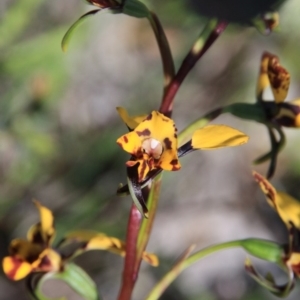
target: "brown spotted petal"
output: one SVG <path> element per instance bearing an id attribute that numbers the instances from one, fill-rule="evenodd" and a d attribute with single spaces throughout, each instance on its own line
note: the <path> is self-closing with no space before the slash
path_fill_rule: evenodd
<path id="1" fill-rule="evenodd" d="M 2 262 L 3 270 L 7 277 L 13 280 L 19 280 L 27 276 L 32 270 L 34 266 L 39 263 L 39 256 L 44 250 L 42 246 L 37 244 L 33 244 L 25 240 L 19 239 L 14 239 L 10 244 L 9 248 L 9 252 L 10 256 L 5 257 Z"/>
<path id="2" fill-rule="evenodd" d="M 37 272 L 59 271 L 61 264 L 61 259 L 59 255 L 53 250 L 49 248 L 43 249 L 39 244 L 33 244 L 29 242 L 24 240 L 17 239 L 12 241 L 9 249 L 10 255 L 4 258 L 2 262 L 3 270 L 7 277 L 13 280 L 18 280 L 22 279 L 32 272 L 39 271 Z"/>
<path id="3" fill-rule="evenodd" d="M 143 153 L 142 150 L 142 141 L 139 135 L 134 131 L 132 131 L 122 136 L 117 140 L 117 144 L 125 151 L 137 158 L 141 158 Z"/>
<path id="4" fill-rule="evenodd" d="M 271 207 L 273 207 L 289 230 L 293 226 L 300 230 L 300 202 L 289 195 L 285 193 L 281 192 L 277 192 L 273 186 L 268 182 L 268 180 L 258 173 L 253 171 L 253 175 L 255 179 L 259 184 L 261 189 L 265 195 L 268 202 Z"/>
<path id="5" fill-rule="evenodd" d="M 258 100 L 262 100 L 263 91 L 268 87 L 270 86 L 270 83 L 268 73 L 268 66 L 270 58 L 271 58 L 274 56 L 270 53 L 266 52 L 264 52 L 261 58 L 260 68 L 259 73 L 258 82 L 257 80 L 256 95 Z"/>
<path id="6" fill-rule="evenodd" d="M 24 278 L 31 273 L 32 269 L 32 265 L 31 264 L 16 257 L 15 257 L 8 256 L 3 258 L 2 264 L 3 270 L 5 274 L 9 279 L 14 280 L 16 281 Z"/>
<path id="7" fill-rule="evenodd" d="M 280 65 L 279 60 L 277 56 L 273 56 L 269 59 L 268 66 L 268 75 L 271 87 L 275 100 L 275 102 L 279 103 L 284 101 L 287 95 L 290 83 L 290 75 L 287 70 Z"/>

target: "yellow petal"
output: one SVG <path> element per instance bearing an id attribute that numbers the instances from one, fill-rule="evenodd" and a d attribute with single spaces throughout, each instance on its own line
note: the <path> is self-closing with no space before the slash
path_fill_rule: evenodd
<path id="1" fill-rule="evenodd" d="M 71 253 L 72 257 L 80 255 L 83 252 L 90 250 L 105 250 L 124 256 L 125 254 L 125 247 L 124 243 L 120 240 L 114 237 L 109 237 L 104 234 L 93 231 L 88 231 L 82 230 L 80 231 L 75 231 L 70 233 L 65 237 L 64 242 L 65 243 L 79 242 L 83 242 L 83 244 L 79 244 L 78 247 L 74 248 L 74 253 Z"/>
<path id="2" fill-rule="evenodd" d="M 300 253 L 292 253 L 290 257 L 289 258 L 286 263 L 287 263 L 287 264 L 293 271 L 297 276 L 300 276 Z"/>
<path id="3" fill-rule="evenodd" d="M 159 261 L 158 257 L 154 254 L 151 253 L 143 252 L 142 259 L 143 257 L 143 260 L 152 266 L 157 267 L 159 265 Z"/>
<path id="4" fill-rule="evenodd" d="M 291 196 L 283 192 L 279 192 L 277 193 L 278 197 L 277 203 L 278 202 L 277 208 L 280 216 L 284 223 L 288 224 L 288 223 L 292 222 L 296 228 L 300 229 L 300 202 Z"/>
<path id="5" fill-rule="evenodd" d="M 300 98 L 294 100 L 289 102 L 290 103 L 297 106 L 300 106 Z"/>
<path id="6" fill-rule="evenodd" d="M 28 275 L 32 270 L 32 266 L 28 263 L 21 260 L 15 257 L 14 257 L 9 256 L 4 258 L 2 262 L 3 270 L 7 277 L 11 279 L 12 280 L 18 280 L 22 279 Z"/>
<path id="7" fill-rule="evenodd" d="M 165 116 L 157 111 L 153 111 L 144 121 L 140 123 L 138 127 L 135 130 L 141 138 L 145 138 L 150 137 L 164 144 L 167 149 L 172 149 L 177 150 L 177 133 L 176 135 L 177 130 L 175 124 L 173 120 Z"/>
<path id="8" fill-rule="evenodd" d="M 270 57 L 273 57 L 273 55 L 267 52 L 264 52 L 261 58 L 260 68 L 259 75 L 257 83 L 256 91 L 256 95 L 258 99 L 262 100 L 262 96 L 263 92 L 270 84 L 269 78 L 268 75 L 268 65 Z"/>
<path id="9" fill-rule="evenodd" d="M 118 250 L 122 251 L 120 253 L 125 250 L 125 245 L 122 241 L 118 239 L 113 237 L 109 237 L 101 235 L 98 235 L 90 240 L 87 244 L 86 246 L 86 250 L 91 250 L 95 249 L 104 250 L 114 250 L 114 249 Z M 119 255 L 119 251 L 118 252 Z"/>
<path id="10" fill-rule="evenodd" d="M 136 128 L 147 116 L 148 115 L 142 115 L 138 116 L 130 117 L 125 109 L 121 107 L 118 107 L 116 108 L 121 118 L 126 125 L 132 130 Z"/>
<path id="11" fill-rule="evenodd" d="M 197 149 L 207 150 L 224 147 L 238 146 L 243 144 L 247 142 L 249 138 L 243 133 L 235 129 L 225 125 L 209 125 L 195 131 L 192 137 L 192 148 Z"/>
<path id="12" fill-rule="evenodd" d="M 71 240 L 82 241 L 86 241 L 86 242 L 97 236 L 107 236 L 103 233 L 100 233 L 96 231 L 90 230 L 78 230 L 70 232 L 65 236 L 65 240 Z"/>
<path id="13" fill-rule="evenodd" d="M 285 99 L 287 95 L 289 87 L 290 81 L 290 74 L 279 64 L 279 60 L 278 57 L 274 56 L 269 59 L 268 68 L 268 75 L 271 87 L 275 100 L 276 103 L 283 102 Z"/>
<path id="14" fill-rule="evenodd" d="M 117 140 L 117 144 L 125 151 L 133 155 L 138 157 L 142 155 L 142 149 L 141 151 L 142 142 L 140 138 L 136 132 L 134 131 L 132 131 L 122 136 Z"/>
<path id="15" fill-rule="evenodd" d="M 32 264 L 33 270 L 33 271 L 52 272 L 57 272 L 61 269 L 62 265 L 62 259 L 59 253 L 57 253 L 54 249 L 48 248 L 47 247 L 40 255 L 38 260 Z"/>
<path id="16" fill-rule="evenodd" d="M 32 242 L 37 243 L 41 243 L 47 245 L 49 245 L 52 241 L 54 237 L 55 232 L 54 225 L 54 220 L 52 212 L 47 208 L 41 205 L 38 201 L 34 200 L 34 202 L 40 214 L 40 222 L 30 228 L 27 234 L 27 239 Z"/>
<path id="17" fill-rule="evenodd" d="M 267 201 L 270 206 L 277 211 L 278 211 L 277 207 L 278 203 L 278 197 L 276 189 L 272 186 L 268 180 L 260 174 L 254 171 L 253 172 L 253 176 L 256 181 L 257 182 L 258 182 L 261 189 L 264 194 L 265 194 L 266 198 Z"/>
<path id="18" fill-rule="evenodd" d="M 300 229 L 300 202 L 295 199 L 287 194 L 282 192 L 278 193 L 274 187 L 268 182 L 268 180 L 258 173 L 254 172 L 253 171 L 253 175 L 255 179 L 259 184 L 262 190 L 266 197 L 267 201 L 272 208 L 274 208 L 284 223 L 286 224 L 287 228 L 291 228 L 291 222 L 296 228 Z"/>
<path id="19" fill-rule="evenodd" d="M 73 258 L 78 255 L 86 251 L 93 250 L 105 250 L 124 257 L 126 253 L 126 246 L 124 242 L 117 238 L 113 237 L 106 236 L 105 234 L 92 231 L 88 231 L 83 230 L 79 231 L 75 231 L 67 234 L 65 238 L 64 243 L 80 242 L 85 242 L 85 244 L 80 245 L 73 254 L 71 258 Z M 158 258 L 153 254 L 145 252 L 143 254 L 143 259 L 148 263 L 153 266 L 158 266 Z"/>
<path id="20" fill-rule="evenodd" d="M 138 170 L 138 181 L 140 182 L 145 179 L 149 171 L 155 168 L 154 164 L 153 163 L 150 167 L 149 161 L 150 163 L 148 155 L 145 159 L 145 154 L 142 159 L 138 159 L 135 161 L 127 161 L 126 164 L 129 167 L 131 167 L 139 163 Z"/>

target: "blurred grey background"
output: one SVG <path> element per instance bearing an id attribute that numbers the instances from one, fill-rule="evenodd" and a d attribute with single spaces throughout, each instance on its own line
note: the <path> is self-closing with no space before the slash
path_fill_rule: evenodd
<path id="1" fill-rule="evenodd" d="M 12 238 L 26 236 L 27 229 L 38 220 L 38 214 L 31 200 L 35 198 L 54 211 L 56 219 L 57 240 L 69 231 L 77 229 L 93 229 L 124 239 L 131 201 L 129 197 L 120 198 L 115 195 L 119 183 L 125 181 L 125 162 L 129 157 L 115 143 L 116 139 L 127 131 L 116 112 L 115 106 L 124 106 L 132 115 L 147 113 L 159 107 L 163 80 L 159 52 L 152 32 L 147 20 L 101 12 L 80 26 L 72 39 L 66 55 L 60 49 L 61 39 L 68 28 L 79 16 L 93 8 L 78 0 L 1 0 L 0 7 L 0 248 L 1 257 L 7 255 L 7 248 Z M 251 162 L 270 148 L 266 127 L 259 124 L 240 120 L 225 114 L 214 121 L 238 128 L 250 136 L 249 143 L 241 147 L 208 152 L 198 151 L 183 158 L 181 171 L 165 173 L 160 202 L 148 251 L 157 253 L 162 264 L 156 269 L 143 265 L 133 299 L 142 300 L 156 283 L 190 244 L 196 243 L 199 249 L 215 243 L 241 238 L 254 237 L 270 239 L 285 243 L 287 239 L 286 230 L 276 214 L 269 208 L 251 174 L 252 168 L 264 174 L 268 165 L 253 166 Z M 232 23 L 188 76 L 176 97 L 173 117 L 180 131 L 192 121 L 218 106 L 230 103 L 255 101 L 255 89 L 261 54 L 266 50 L 279 56 L 282 64 L 291 73 L 291 85 L 288 96 L 289 101 L 299 97 L 300 63 L 299 0 L 288 0 L 280 11 L 281 29 L 269 36 L 262 36 L 253 28 Z M 240 250 L 226 250 L 203 260 L 184 272 L 165 293 L 162 299 L 209 300 L 233 300 L 276 299 L 257 285 L 246 273 L 243 266 L 246 255 Z M 159 16 L 167 35 L 178 67 L 207 20 L 183 1 L 145 1 Z M 108 253 L 95 251 L 83 255 L 76 260 L 97 283 L 100 293 L 105 300 L 116 300 L 120 284 L 123 259 Z M 300 137 L 298 129 L 286 129 L 287 145 L 280 155 L 277 170 L 272 184 L 300 199 L 298 186 L 300 173 Z M 23 282 L 11 282 L 0 273 L 0 299 L 27 299 Z M 254 260 L 262 272 L 272 271 L 280 282 L 284 282 L 286 276 L 273 266 Z M 300 299 L 300 290 L 297 286 L 287 299 Z"/>

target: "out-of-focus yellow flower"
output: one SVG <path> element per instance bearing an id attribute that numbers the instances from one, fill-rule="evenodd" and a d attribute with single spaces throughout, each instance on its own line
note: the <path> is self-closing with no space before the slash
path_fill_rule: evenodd
<path id="1" fill-rule="evenodd" d="M 300 202 L 289 195 L 285 193 L 281 192 L 277 192 L 275 188 L 271 185 L 269 181 L 261 175 L 259 173 L 253 172 L 253 175 L 256 181 L 258 182 L 261 189 L 265 195 L 268 203 L 277 213 L 281 219 L 286 225 L 289 236 L 289 244 L 288 248 L 286 252 L 282 258 L 282 263 L 289 269 L 293 271 L 295 275 L 300 276 L 300 246 L 299 242 L 300 234 Z"/>
<path id="2" fill-rule="evenodd" d="M 261 59 L 260 69 L 256 92 L 257 100 L 264 103 L 262 103 L 265 109 L 266 118 L 271 122 L 275 122 L 281 126 L 290 127 L 300 127 L 300 101 L 299 99 L 289 102 L 285 102 L 289 88 L 290 82 L 290 75 L 288 71 L 280 65 L 278 57 L 270 53 L 264 52 Z M 274 98 L 274 102 L 263 100 L 263 93 L 267 87 L 271 88 Z"/>
<path id="3" fill-rule="evenodd" d="M 2 262 L 4 272 L 8 278 L 15 280 L 19 280 L 34 272 L 59 272 L 68 261 L 83 252 L 90 250 L 106 250 L 120 255 L 125 257 L 125 244 L 120 240 L 116 238 L 106 236 L 105 234 L 85 231 L 75 232 L 67 235 L 56 249 L 51 246 L 55 234 L 53 214 L 49 209 L 41 205 L 38 201 L 34 201 L 40 215 L 40 222 L 32 226 L 27 233 L 27 240 L 23 239 L 14 239 L 11 243 L 9 249 L 9 256 L 5 257 Z M 156 256 L 145 252 L 143 255 L 143 259 L 153 266 L 158 266 L 158 260 Z M 64 246 L 75 243 L 72 251 L 68 250 L 68 254 L 64 255 Z"/>
<path id="4" fill-rule="evenodd" d="M 253 120 L 266 125 L 270 137 L 271 145 L 271 150 L 267 153 L 261 156 L 254 161 L 254 163 L 258 164 L 270 159 L 270 163 L 266 178 L 271 178 L 275 172 L 278 153 L 280 152 L 284 145 L 286 140 L 282 127 L 291 127 L 296 128 L 300 127 L 300 99 L 288 102 L 284 102 L 288 93 L 290 82 L 290 74 L 285 68 L 280 65 L 279 60 L 277 56 L 267 52 L 264 52 L 261 58 L 259 73 L 256 89 L 256 103 L 252 104 L 248 103 L 236 103 L 228 105 L 221 110 L 222 113 L 227 112 L 231 113 L 236 116 L 244 119 Z M 273 99 L 264 99 L 264 93 L 269 87 L 273 95 Z"/>

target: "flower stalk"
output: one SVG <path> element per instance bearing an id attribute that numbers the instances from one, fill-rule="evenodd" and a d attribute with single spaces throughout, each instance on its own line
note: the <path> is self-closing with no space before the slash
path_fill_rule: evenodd
<path id="1" fill-rule="evenodd" d="M 163 293 L 167 288 L 180 274 L 184 270 L 200 260 L 205 257 L 216 252 L 227 249 L 235 248 L 239 247 L 244 249 L 247 252 L 252 255 L 270 262 L 279 263 L 281 259 L 281 254 L 283 250 L 280 246 L 275 243 L 269 241 L 257 239 L 244 239 L 242 240 L 236 240 L 222 243 L 210 246 L 203 249 L 199 251 L 188 257 L 185 254 L 172 268 L 157 284 L 148 295 L 145 300 L 157 300 Z M 189 249 L 185 252 L 189 254 Z"/>
<path id="2" fill-rule="evenodd" d="M 142 219 L 142 215 L 134 204 L 132 204 L 130 212 L 127 230 L 126 243 L 126 253 L 123 274 L 122 284 L 120 292 L 118 298 L 120 300 L 129 300 L 131 297 L 135 283 L 137 279 L 138 274 L 135 265 L 136 265 L 137 249 L 136 247 L 138 239 L 138 235 Z"/>
<path id="3" fill-rule="evenodd" d="M 149 21 L 155 35 L 156 40 L 158 45 L 162 61 L 164 77 L 164 95 L 166 92 L 168 87 L 175 75 L 175 68 L 173 59 L 169 44 L 163 28 L 158 18 L 154 12 L 150 12 L 148 18 Z"/>
<path id="4" fill-rule="evenodd" d="M 224 31 L 228 24 L 227 22 L 223 21 L 219 21 L 215 19 L 211 19 L 201 33 L 190 51 L 187 55 L 182 63 L 180 68 L 173 79 L 168 88 L 163 98 L 159 111 L 167 116 L 171 117 L 173 106 L 173 102 L 179 88 L 187 75 L 197 62 Z"/>

